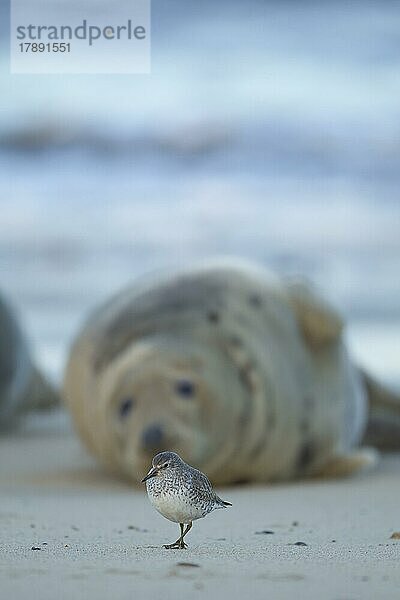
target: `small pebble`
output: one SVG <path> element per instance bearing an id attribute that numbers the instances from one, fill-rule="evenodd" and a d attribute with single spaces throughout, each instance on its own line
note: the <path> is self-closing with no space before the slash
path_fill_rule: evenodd
<path id="1" fill-rule="evenodd" d="M 200 565 L 196 563 L 186 562 L 179 562 L 178 561 L 177 566 L 186 567 L 196 567 L 194 568 L 200 567 Z"/>
<path id="2" fill-rule="evenodd" d="M 304 542 L 300 541 L 298 541 L 293 544 L 291 545 L 300 546 L 307 546 L 308 544 Z"/>
<path id="3" fill-rule="evenodd" d="M 259 531 L 256 531 L 255 534 L 274 534 L 275 532 L 271 530 L 263 530 Z"/>
<path id="4" fill-rule="evenodd" d="M 391 534 L 390 539 L 400 539 L 400 531 L 398 531 Z"/>

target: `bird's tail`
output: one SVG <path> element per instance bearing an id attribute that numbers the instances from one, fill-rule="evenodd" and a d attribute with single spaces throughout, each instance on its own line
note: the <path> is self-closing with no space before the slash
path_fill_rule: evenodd
<path id="1" fill-rule="evenodd" d="M 229 502 L 223 500 L 219 498 L 218 499 L 222 507 L 232 506 L 233 505 Z"/>

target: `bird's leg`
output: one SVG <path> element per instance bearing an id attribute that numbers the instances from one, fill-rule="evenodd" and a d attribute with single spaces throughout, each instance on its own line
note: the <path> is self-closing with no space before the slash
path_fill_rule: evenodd
<path id="1" fill-rule="evenodd" d="M 188 532 L 192 527 L 192 522 L 189 522 L 187 525 L 186 529 L 182 534 L 180 540 L 180 548 L 183 549 L 187 547 L 187 545 L 184 541 L 184 539 L 183 539 Z"/>
<path id="2" fill-rule="evenodd" d="M 185 545 L 183 541 L 183 538 L 187 531 L 184 534 L 184 524 L 180 522 L 181 536 L 173 543 L 164 545 L 164 548 L 169 549 L 185 548 Z"/>

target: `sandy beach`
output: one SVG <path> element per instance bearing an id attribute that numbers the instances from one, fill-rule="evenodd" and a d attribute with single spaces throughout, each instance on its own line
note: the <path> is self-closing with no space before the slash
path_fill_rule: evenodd
<path id="1" fill-rule="evenodd" d="M 376 471 L 352 479 L 326 482 L 317 481 L 268 486 L 246 486 L 223 489 L 223 496 L 234 504 L 230 510 L 213 512 L 207 519 L 196 522 L 188 538 L 189 548 L 181 551 L 164 550 L 160 545 L 173 541 L 177 535 L 177 526 L 158 515 L 149 503 L 143 489 L 133 488 L 104 474 L 84 452 L 63 415 L 55 415 L 43 424 L 40 420 L 29 422 L 18 432 L 0 438 L 0 518 L 1 522 L 0 573 L 2 597 L 18 600 L 33 596 L 42 600 L 80 598 L 158 598 L 169 599 L 198 597 L 221 598 L 325 598 L 331 600 L 398 599 L 400 586 L 400 540 L 391 539 L 393 532 L 400 531 L 399 503 L 400 493 L 400 455 L 385 456 Z"/>
<path id="2" fill-rule="evenodd" d="M 399 123 L 400 71 L 400 2 L 293 2 L 249 0 L 189 0 L 151 3 L 151 74 L 121 74 L 120 45 L 113 32 L 133 17 L 133 2 L 12 2 L 0 0 L 0 165 L 0 295 L 13 309 L 27 345 L 19 339 L 16 325 L 2 326 L 0 305 L 0 427 L 8 428 L 8 416 L 41 395 L 30 379 L 27 354 L 58 391 L 68 378 L 88 401 L 81 413 L 89 416 L 87 430 L 96 430 L 90 403 L 100 401 L 124 457 L 146 440 L 153 454 L 151 439 L 180 448 L 170 423 L 182 423 L 182 437 L 195 443 L 192 426 L 224 435 L 253 457 L 262 452 L 263 425 L 285 442 L 298 439 L 297 467 L 306 468 L 318 449 L 322 432 L 311 417 L 326 414 L 334 425 L 325 431 L 332 441 L 340 428 L 330 407 L 324 413 L 320 389 L 347 408 L 341 414 L 347 439 L 361 412 L 344 403 L 346 386 L 331 387 L 334 378 L 324 359 L 330 357 L 351 373 L 335 346 L 344 320 L 343 337 L 353 363 L 400 395 L 400 162 Z M 188 550 L 166 550 L 162 546 L 175 541 L 180 528 L 160 516 L 149 503 L 144 485 L 135 487 L 104 472 L 82 446 L 65 413 L 59 407 L 53 412 L 26 416 L 17 430 L 0 431 L 0 600 L 282 600 L 400 600 L 400 453 L 383 455 L 375 470 L 347 479 L 229 487 L 216 491 L 233 505 L 196 522 L 187 537 Z M 272 302 L 228 279 L 221 285 L 183 283 L 187 294 L 168 286 L 150 302 L 142 280 L 227 258 L 261 265 L 291 285 L 303 278 L 327 303 L 272 290 Z M 87 352 L 94 378 L 66 377 L 69 354 L 78 335 L 89 317 L 93 326 L 93 352 Z M 54 39 L 19 44 L 18 28 L 37 27 L 43 14 L 43 39 L 49 23 L 65 28 L 66 53 Z M 86 21 L 107 30 L 107 48 L 78 39 L 69 57 L 69 30 Z M 100 328 L 99 307 L 129 286 L 144 290 L 137 307 L 115 299 Z M 26 75 L 13 73 L 12 49 L 29 62 Z M 281 380 L 285 407 L 294 397 L 295 415 L 279 411 Z M 93 48 L 93 68 L 84 74 L 83 50 Z M 221 447 L 198 435 L 200 451 Z M 224 419 L 231 408 L 237 424 L 231 430 Z M 74 59 L 78 75 L 65 62 L 55 69 L 59 59 Z M 38 5 L 33 22 L 27 12 L 15 9 Z"/>

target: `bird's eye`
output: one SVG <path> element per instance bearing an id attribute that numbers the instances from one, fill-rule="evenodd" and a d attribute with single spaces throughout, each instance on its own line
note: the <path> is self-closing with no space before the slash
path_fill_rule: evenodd
<path id="1" fill-rule="evenodd" d="M 123 419 L 127 417 L 130 413 L 134 405 L 134 399 L 131 397 L 127 397 L 122 399 L 119 405 L 119 416 Z"/>
<path id="2" fill-rule="evenodd" d="M 192 398 L 195 392 L 195 387 L 193 383 L 189 380 L 184 379 L 176 382 L 175 387 L 176 392 L 182 397 L 187 398 Z"/>

